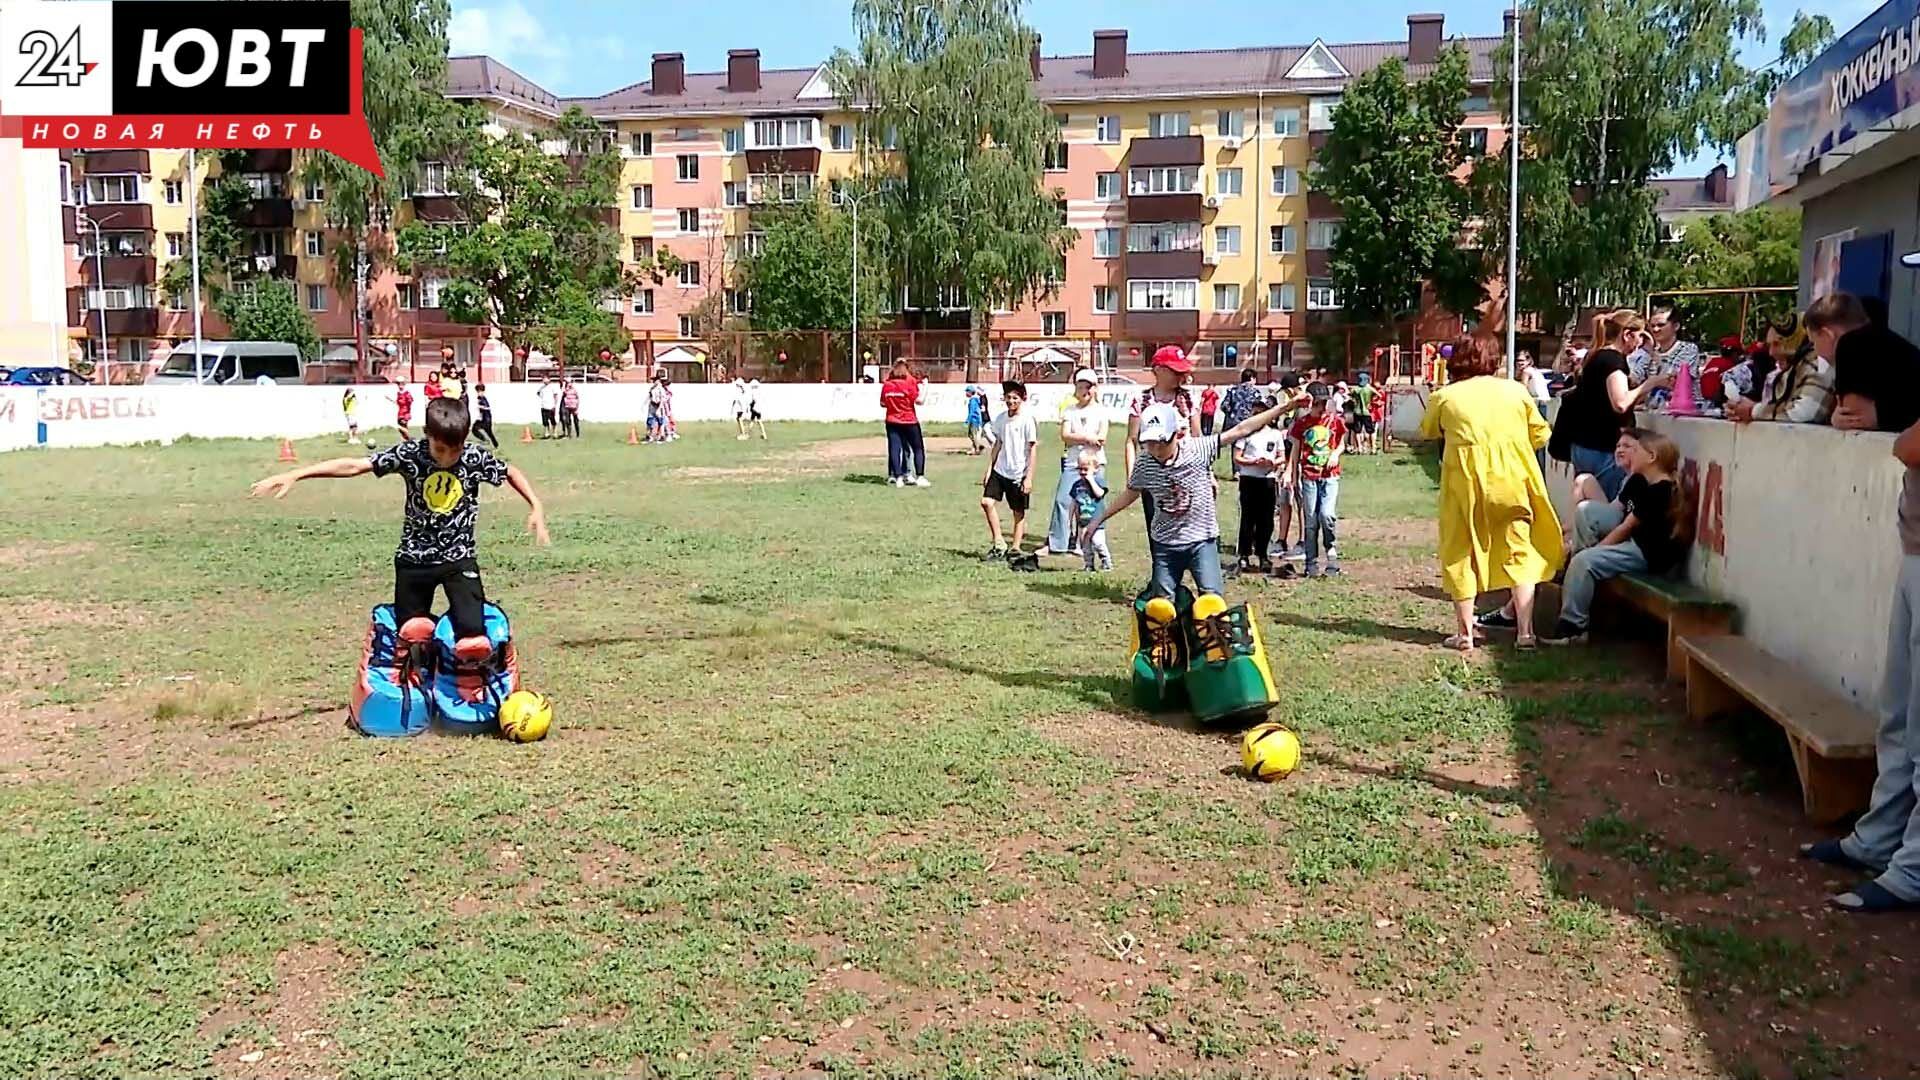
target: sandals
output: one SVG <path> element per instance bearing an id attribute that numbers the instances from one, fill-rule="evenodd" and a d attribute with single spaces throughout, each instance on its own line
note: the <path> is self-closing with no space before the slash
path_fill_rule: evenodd
<path id="1" fill-rule="evenodd" d="M 1859 914 L 1883 914 L 1920 911 L 1920 900 L 1907 900 L 1897 896 L 1874 881 L 1869 880 L 1844 893 L 1829 898 L 1830 905 L 1842 911 Z"/>
<path id="2" fill-rule="evenodd" d="M 1536 636 L 1530 636 L 1523 637 L 1516 637 L 1515 648 L 1520 651 L 1533 651 L 1537 650 L 1539 646 L 1539 642 Z"/>
<path id="3" fill-rule="evenodd" d="M 1447 636 L 1441 643 L 1444 648 L 1464 653 L 1476 651 L 1477 646 L 1471 637 L 1459 634 Z"/>

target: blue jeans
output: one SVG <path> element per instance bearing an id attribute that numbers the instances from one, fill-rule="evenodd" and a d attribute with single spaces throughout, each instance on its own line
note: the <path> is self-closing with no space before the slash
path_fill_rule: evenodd
<path id="1" fill-rule="evenodd" d="M 1080 546 L 1076 528 L 1077 508 L 1071 495 L 1071 489 L 1079 480 L 1077 464 L 1078 456 L 1077 452 L 1062 456 L 1060 477 L 1057 485 L 1049 524 L 1047 548 L 1050 553 L 1065 553 L 1079 550 Z M 1103 467 L 1097 467 L 1092 473 L 1093 480 L 1104 490 L 1106 486 Z"/>
<path id="2" fill-rule="evenodd" d="M 1588 626 L 1592 601 L 1599 583 L 1622 574 L 1647 570 L 1647 562 L 1641 549 L 1630 539 L 1618 544 L 1599 546 L 1599 541 L 1624 521 L 1624 511 L 1615 504 L 1589 501 L 1577 506 L 1574 523 L 1578 550 L 1568 563 L 1564 579 L 1560 621 L 1583 630 Z"/>
<path id="3" fill-rule="evenodd" d="M 1868 809 L 1840 845 L 1848 855 L 1870 866 L 1885 868 L 1876 880 L 1887 891 L 1904 900 L 1920 900 L 1920 815 L 1915 812 L 1920 802 L 1920 708 L 1920 672 L 1915 671 L 1915 655 L 1920 652 L 1920 556 L 1908 555 L 1903 559 L 1897 581 L 1888 638 L 1881 719 L 1876 738 L 1877 775 Z"/>
<path id="4" fill-rule="evenodd" d="M 1594 475 L 1608 501 L 1617 499 L 1627 477 L 1626 471 L 1617 463 L 1612 449 L 1601 451 L 1575 445 L 1571 449 L 1571 463 L 1576 475 L 1584 473 Z"/>
<path id="5" fill-rule="evenodd" d="M 1337 505 L 1340 479 L 1336 476 L 1318 480 L 1301 479 L 1297 484 L 1297 506 L 1305 547 L 1305 566 L 1309 571 L 1317 567 L 1323 547 L 1330 551 L 1336 545 Z"/>
<path id="6" fill-rule="evenodd" d="M 1223 577 L 1218 537 L 1185 546 L 1165 546 L 1150 542 L 1151 568 L 1150 595 L 1175 598 L 1182 576 L 1191 573 L 1197 594 L 1221 594 L 1223 590 Z"/>
<path id="7" fill-rule="evenodd" d="M 902 424 L 890 422 L 885 424 L 888 441 L 888 479 L 902 479 L 925 474 L 925 448 L 920 424 Z"/>

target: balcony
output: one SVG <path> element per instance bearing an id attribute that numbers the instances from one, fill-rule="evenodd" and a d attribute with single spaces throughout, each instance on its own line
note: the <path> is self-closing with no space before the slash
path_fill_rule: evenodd
<path id="1" fill-rule="evenodd" d="M 1204 263 L 1203 253 L 1197 247 L 1189 250 L 1167 251 L 1129 251 L 1125 258 L 1125 277 L 1132 279 L 1196 279 L 1200 277 Z"/>
<path id="2" fill-rule="evenodd" d="M 817 173 L 822 152 L 816 147 L 794 147 L 774 149 L 749 149 L 746 153 L 749 173 L 760 174 L 783 173 Z"/>
<path id="3" fill-rule="evenodd" d="M 452 223 L 464 221 L 464 217 L 454 197 L 446 194 L 416 194 L 411 197 L 415 219 L 424 223 Z"/>
<path id="4" fill-rule="evenodd" d="M 71 244 L 78 243 L 80 238 L 80 232 L 78 224 L 78 208 L 71 204 L 64 204 L 62 208 L 62 233 L 64 242 Z"/>
<path id="5" fill-rule="evenodd" d="M 1305 253 L 1305 264 L 1309 276 L 1318 277 L 1330 276 L 1330 249 L 1307 249 Z"/>
<path id="6" fill-rule="evenodd" d="M 1127 153 L 1127 163 L 1130 168 L 1160 166 L 1200 165 L 1204 163 L 1204 138 L 1198 135 L 1163 137 L 1138 137 L 1130 141 Z"/>
<path id="7" fill-rule="evenodd" d="M 1127 200 L 1127 218 L 1130 223 L 1197 222 L 1201 220 L 1203 208 L 1203 197 L 1199 192 L 1194 193 L 1130 195 Z"/>
<path id="8" fill-rule="evenodd" d="M 1125 333 L 1155 343 L 1190 343 L 1197 339 L 1199 331 L 1199 311 L 1190 309 L 1178 310 L 1164 310 L 1126 311 L 1121 319 Z"/>
<path id="9" fill-rule="evenodd" d="M 130 231 L 151 230 L 153 226 L 153 210 L 149 203 L 94 203 L 84 207 L 85 217 L 97 226 L 114 231 Z"/>
<path id="10" fill-rule="evenodd" d="M 1320 150 L 1322 150 L 1329 140 L 1330 132 L 1325 130 L 1315 130 L 1308 133 L 1309 160 L 1317 159 Z"/>
<path id="11" fill-rule="evenodd" d="M 142 255 L 103 256 L 96 260 L 93 256 L 83 256 L 79 269 L 81 279 L 89 283 L 103 283 L 109 285 L 147 285 L 155 283 L 156 259 L 152 254 Z"/>
<path id="12" fill-rule="evenodd" d="M 1307 197 L 1308 217 L 1316 219 L 1339 219 L 1344 215 L 1337 203 L 1328 195 L 1316 190 L 1308 190 Z"/>
<path id="13" fill-rule="evenodd" d="M 145 149 L 116 149 L 108 150 L 84 151 L 82 159 L 84 172 L 93 175 L 122 174 L 148 174 L 150 170 L 149 152 Z"/>
<path id="14" fill-rule="evenodd" d="M 159 310 L 154 307 L 144 307 L 105 311 L 107 337 L 130 336 L 156 336 L 159 328 Z M 100 312 L 85 312 L 87 320 L 85 324 L 97 331 Z"/>
<path id="15" fill-rule="evenodd" d="M 287 148 L 273 149 L 261 149 L 257 148 L 245 151 L 239 171 L 246 173 L 286 173 L 292 169 L 292 150 Z"/>
<path id="16" fill-rule="evenodd" d="M 589 218 L 597 223 L 617 230 L 620 226 L 621 214 L 620 208 L 615 206 L 593 208 L 589 213 Z"/>
<path id="17" fill-rule="evenodd" d="M 80 327 L 84 325 L 84 297 L 86 289 L 80 285 L 66 289 L 66 307 L 67 327 Z"/>
<path id="18" fill-rule="evenodd" d="M 255 254 L 247 257 L 254 272 L 277 278 L 292 279 L 297 275 L 299 256 L 291 254 L 272 254 Z"/>
<path id="19" fill-rule="evenodd" d="M 254 198 L 238 217 L 238 225 L 249 228 L 284 229 L 291 228 L 293 223 L 293 208 L 291 198 Z"/>

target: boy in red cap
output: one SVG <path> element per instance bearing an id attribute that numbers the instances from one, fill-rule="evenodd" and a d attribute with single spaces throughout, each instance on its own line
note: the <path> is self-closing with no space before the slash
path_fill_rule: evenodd
<path id="1" fill-rule="evenodd" d="M 1165 345 L 1155 351 L 1152 363 L 1154 384 L 1139 395 L 1132 404 L 1125 453 L 1127 473 L 1131 477 L 1139 455 L 1142 413 L 1156 405 L 1172 406 L 1179 420 L 1179 426 L 1188 434 L 1199 436 L 1198 416 L 1193 401 L 1184 384 L 1192 369 L 1192 363 L 1178 345 Z M 1151 527 L 1154 514 L 1154 503 L 1151 495 L 1143 493 L 1141 500 L 1147 524 Z"/>

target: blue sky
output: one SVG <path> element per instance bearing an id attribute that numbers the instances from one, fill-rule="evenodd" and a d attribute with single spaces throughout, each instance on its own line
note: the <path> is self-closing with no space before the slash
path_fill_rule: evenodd
<path id="1" fill-rule="evenodd" d="M 766 67 L 810 67 L 852 39 L 849 0 L 734 0 L 730 3 L 668 5 L 630 0 L 455 0 L 451 40 L 454 52 L 493 54 L 557 94 L 594 94 L 646 79 L 652 52 L 684 52 L 690 70 L 723 70 L 728 48 L 759 48 Z M 1132 50 L 1187 49 L 1306 43 L 1318 37 L 1333 41 L 1403 40 L 1409 11 L 1443 11 L 1448 34 L 1499 34 L 1505 5 L 1491 0 L 1434 4 L 1416 0 L 1345 0 L 1322 9 L 1315 5 L 1278 5 L 1269 0 L 1033 0 L 1027 18 L 1042 33 L 1046 53 L 1089 53 L 1094 29 L 1126 27 Z M 1768 31 L 1776 36 L 1785 30 L 1797 5 L 1825 11 L 1842 33 L 1879 5 L 1875 0 L 1766 0 Z M 1699 174 L 1712 166 L 1712 158 L 1684 164 L 1677 172 Z M 1753 50 L 1755 63 L 1773 58 L 1772 42 Z"/>

